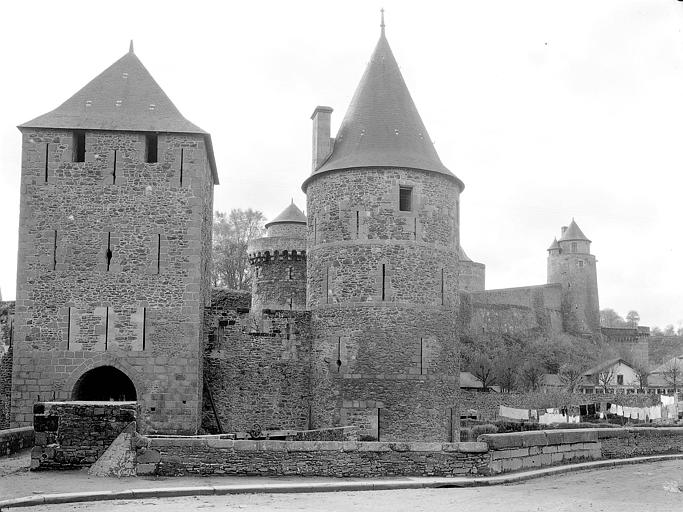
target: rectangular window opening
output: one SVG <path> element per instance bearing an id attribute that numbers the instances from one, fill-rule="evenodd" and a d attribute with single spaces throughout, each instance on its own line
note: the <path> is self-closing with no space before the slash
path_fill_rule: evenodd
<path id="1" fill-rule="evenodd" d="M 85 156 L 86 150 L 85 143 L 86 139 L 85 135 L 85 131 L 73 131 L 73 162 L 85 162 Z"/>
<path id="2" fill-rule="evenodd" d="M 412 211 L 412 187 L 399 186 L 399 211 Z"/>
<path id="3" fill-rule="evenodd" d="M 145 135 L 146 141 L 146 163 L 157 163 L 158 149 L 158 135 L 155 133 L 148 133 Z"/>

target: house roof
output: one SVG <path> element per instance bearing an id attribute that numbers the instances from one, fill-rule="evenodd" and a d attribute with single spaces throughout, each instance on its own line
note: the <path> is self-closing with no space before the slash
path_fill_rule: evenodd
<path id="1" fill-rule="evenodd" d="M 584 241 L 591 242 L 584 234 L 578 226 L 573 218 L 571 222 L 559 240 L 560 241 Z"/>
<path id="2" fill-rule="evenodd" d="M 460 388 L 483 388 L 483 382 L 475 376 L 470 372 L 460 372 Z"/>
<path id="3" fill-rule="evenodd" d="M 320 167 L 314 170 L 312 176 L 328 171 L 364 167 L 394 167 L 418 169 L 444 174 L 455 179 L 462 190 L 465 186 L 442 163 L 412 99 L 387 40 L 382 26 L 381 35 L 341 124 L 330 155 Z"/>
<path id="4" fill-rule="evenodd" d="M 619 363 L 627 366 L 631 369 L 631 365 L 624 360 L 620 358 L 615 358 L 606 361 L 597 365 L 583 373 L 584 376 L 591 376 L 596 374 Z"/>
<path id="5" fill-rule="evenodd" d="M 270 225 L 283 223 L 306 224 L 307 222 L 307 217 L 305 215 L 292 201 L 290 205 L 286 208 L 274 219 L 266 224 L 264 225 L 267 229 Z"/>
<path id="6" fill-rule="evenodd" d="M 547 386 L 560 387 L 564 386 L 558 374 L 544 374 L 542 378 L 542 384 Z"/>
<path id="7" fill-rule="evenodd" d="M 550 251 L 555 250 L 559 250 L 560 248 L 557 238 L 554 238 L 553 242 L 547 250 Z"/>
<path id="8" fill-rule="evenodd" d="M 661 365 L 652 370 L 651 374 L 655 373 L 660 374 L 667 370 L 670 366 L 675 364 L 680 367 L 683 373 L 683 355 L 679 355 L 672 358 L 668 360 Z"/>
<path id="9" fill-rule="evenodd" d="M 183 117 L 179 111 L 134 53 L 131 41 L 130 50 L 58 107 L 49 112 L 20 125 L 19 128 L 39 128 L 126 131 L 199 134 L 205 137 L 207 144 L 207 150 L 215 182 L 218 183 L 216 168 L 211 139 L 209 134 Z"/>

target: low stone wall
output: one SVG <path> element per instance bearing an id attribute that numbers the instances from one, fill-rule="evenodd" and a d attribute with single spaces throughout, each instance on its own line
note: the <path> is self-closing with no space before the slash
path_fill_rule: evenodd
<path id="1" fill-rule="evenodd" d="M 344 426 L 346 427 L 341 427 L 322 429 L 299 431 L 293 436 L 292 441 L 359 441 L 359 432 L 357 426 Z"/>
<path id="2" fill-rule="evenodd" d="M 525 469 L 544 467 L 558 464 L 597 459 L 601 459 L 601 450 L 598 438 L 598 429 L 583 429 L 575 430 L 537 431 L 506 434 L 486 434 L 479 436 L 478 441 L 486 443 L 489 449 L 490 461 L 489 468 L 491 473 L 496 474 Z"/>
<path id="3" fill-rule="evenodd" d="M 68 469 L 91 466 L 99 458 L 126 427 L 137 420 L 137 402 L 38 402 L 34 406 L 35 445 L 31 454 L 31 470 L 54 469 Z"/>
<path id="4" fill-rule="evenodd" d="M 33 447 L 34 443 L 34 432 L 33 427 L 22 427 L 13 429 L 0 430 L 0 457 L 10 455 L 23 449 Z"/>
<path id="5" fill-rule="evenodd" d="M 602 458 L 623 458 L 652 455 L 683 452 L 683 427 L 662 427 L 658 428 L 638 427 L 628 428 L 598 429 L 598 436 L 601 446 Z"/>
<path id="6" fill-rule="evenodd" d="M 488 474 L 489 457 L 486 443 L 415 443 L 308 441 L 239 441 L 211 438 L 147 438 L 145 447 L 137 450 L 137 474 L 165 476 L 205 475 L 308 476 L 348 477 L 414 476 L 471 476 Z"/>

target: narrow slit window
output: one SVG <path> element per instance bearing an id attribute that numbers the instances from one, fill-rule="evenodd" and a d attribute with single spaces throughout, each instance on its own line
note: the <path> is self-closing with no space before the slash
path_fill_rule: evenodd
<path id="1" fill-rule="evenodd" d="M 314 239 L 314 244 L 317 243 L 317 218 L 314 218 L 313 221 Z"/>
<path id="2" fill-rule="evenodd" d="M 112 181 L 112 184 L 115 184 L 116 180 L 117 162 L 117 150 L 114 150 L 113 161 Z"/>
<path id="3" fill-rule="evenodd" d="M 67 333 L 66 340 L 67 344 L 66 346 L 67 352 L 70 348 L 71 324 L 71 307 L 68 307 L 67 314 Z"/>
<path id="4" fill-rule="evenodd" d="M 53 247 L 52 260 L 52 270 L 56 270 L 57 256 L 57 249 L 58 233 L 56 229 L 54 232 Z"/>
<path id="5" fill-rule="evenodd" d="M 46 143 L 45 148 L 45 153 L 44 158 L 45 156 L 44 176 L 44 180 L 47 184 L 48 180 L 49 166 L 49 143 Z"/>
<path id="6" fill-rule="evenodd" d="M 340 369 L 342 365 L 341 356 L 341 342 L 342 338 L 340 337 L 338 338 L 337 357 L 337 362 L 336 360 L 337 367 L 337 371 L 340 372 Z"/>
<path id="7" fill-rule="evenodd" d="M 358 211 L 356 211 L 356 238 L 359 238 L 360 218 L 360 212 Z"/>
<path id="8" fill-rule="evenodd" d="M 400 186 L 399 189 L 399 211 L 412 211 L 412 187 L 408 187 Z"/>
<path id="9" fill-rule="evenodd" d="M 157 163 L 158 151 L 158 138 L 157 134 L 153 133 L 149 133 L 145 135 L 146 139 L 146 163 Z"/>
<path id="10" fill-rule="evenodd" d="M 156 266 L 156 273 L 160 275 L 160 265 L 161 245 L 161 236 L 159 233 L 157 236 L 157 245 Z"/>
<path id="11" fill-rule="evenodd" d="M 414 223 L 413 232 L 414 240 L 418 239 L 417 238 L 417 217 L 414 218 Z"/>
<path id="12" fill-rule="evenodd" d="M 288 280 L 292 280 L 293 279 L 292 274 L 292 267 L 288 267 Z"/>
<path id="13" fill-rule="evenodd" d="M 143 307 L 142 310 L 143 317 L 142 320 L 142 350 L 144 351 L 146 347 L 146 307 Z"/>
<path id="14" fill-rule="evenodd" d="M 378 443 L 380 441 L 381 423 L 381 408 L 377 408 L 377 439 Z"/>
<path id="15" fill-rule="evenodd" d="M 386 282 L 386 265 L 382 263 L 381 289 L 381 300 L 384 301 L 386 296 L 385 292 Z"/>
<path id="16" fill-rule="evenodd" d="M 325 288 L 325 303 L 329 303 L 330 302 L 329 297 L 330 299 L 330 286 L 329 279 L 330 275 L 329 268 L 328 266 L 326 269 L 325 280 L 325 284 L 324 282 Z"/>
<path id="17" fill-rule="evenodd" d="M 179 184 L 182 188 L 183 183 L 184 163 L 184 149 L 181 149 L 180 157 L 179 176 Z"/>
<path id="18" fill-rule="evenodd" d="M 109 307 L 106 307 L 105 320 L 105 351 L 107 350 L 108 346 L 109 323 Z"/>
<path id="19" fill-rule="evenodd" d="M 424 374 L 424 358 L 423 353 L 424 355 L 424 349 L 423 347 L 424 343 L 423 338 L 420 338 L 420 375 Z"/>
<path id="20" fill-rule="evenodd" d="M 441 305 L 444 305 L 444 270 L 442 267 L 441 272 L 441 278 L 440 289 Z"/>
<path id="21" fill-rule="evenodd" d="M 73 162 L 85 162 L 86 144 L 85 146 L 86 139 L 84 131 L 74 131 L 73 136 Z"/>
<path id="22" fill-rule="evenodd" d="M 107 246 L 107 250 L 105 255 L 106 257 L 106 271 L 110 271 L 111 262 L 113 255 L 113 253 L 111 249 L 111 232 L 109 232 L 108 235 Z"/>

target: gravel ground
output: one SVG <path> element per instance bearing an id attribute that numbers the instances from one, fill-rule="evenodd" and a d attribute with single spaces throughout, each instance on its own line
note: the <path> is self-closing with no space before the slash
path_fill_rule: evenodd
<path id="1" fill-rule="evenodd" d="M 118 512 L 162 510 L 172 512 L 186 512 L 192 510 L 238 510 L 246 512 L 325 511 L 424 511 L 435 512 L 443 510 L 462 512 L 475 511 L 547 511 L 558 512 L 571 511 L 666 512 L 683 512 L 683 459 L 643 464 L 627 465 L 542 478 L 511 485 L 471 488 L 295 494 L 263 494 L 111 501 L 32 507 L 31 512 L 66 511 L 114 511 Z M 22 470 L 22 457 L 12 458 L 13 464 L 4 464 L 0 474 L 0 492 L 4 485 L 14 482 L 23 486 L 37 483 L 33 475 L 39 475 L 40 489 L 33 487 L 33 492 L 47 492 L 43 487 L 50 481 L 51 492 L 111 488 L 110 482 L 120 488 L 143 487 L 166 485 L 182 486 L 205 483 L 218 483 L 222 484 L 264 482 L 263 478 L 168 479 L 164 480 L 125 479 L 121 481 L 88 477 L 82 472 L 50 473 L 29 474 Z M 26 495 L 32 492 L 17 493 L 13 488 L 12 495 Z M 295 482 L 303 479 L 288 479 Z"/>

